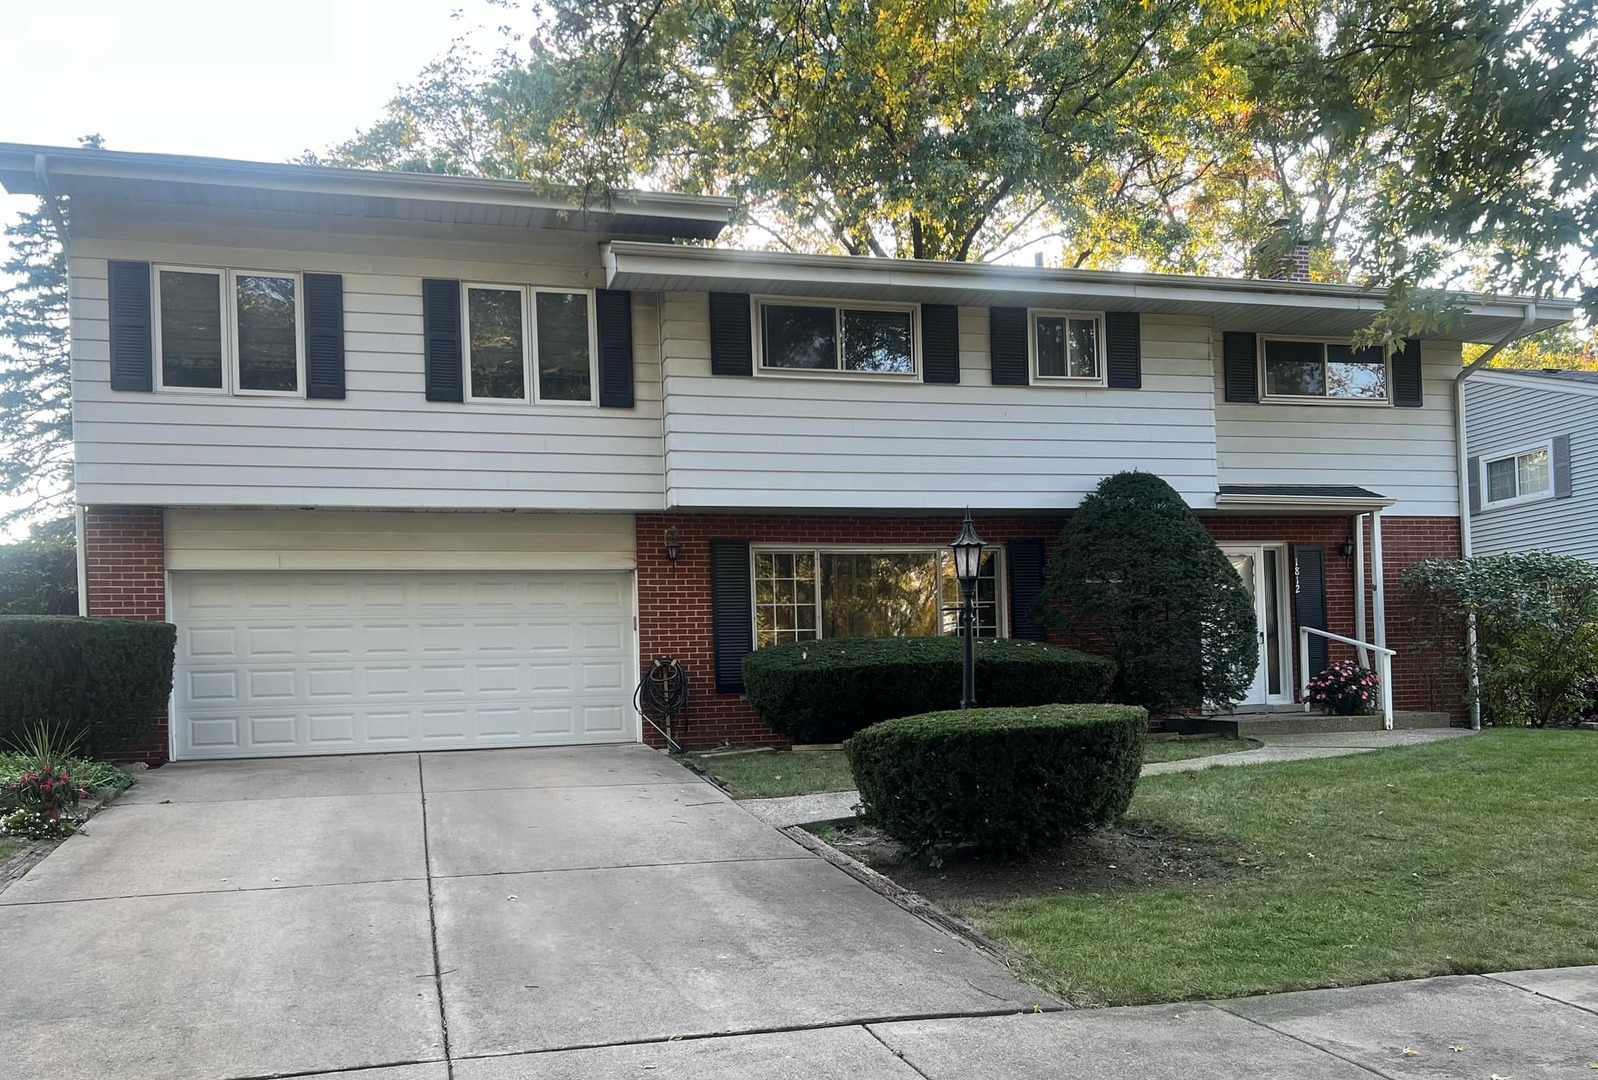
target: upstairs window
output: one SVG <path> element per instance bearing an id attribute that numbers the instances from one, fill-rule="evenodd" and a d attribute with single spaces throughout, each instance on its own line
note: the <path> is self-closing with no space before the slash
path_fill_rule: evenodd
<path id="1" fill-rule="evenodd" d="M 301 282 L 298 274 L 181 267 L 157 267 L 154 274 L 159 388 L 242 394 L 301 395 L 303 385 L 304 358 L 301 335 Z"/>
<path id="2" fill-rule="evenodd" d="M 764 369 L 887 375 L 911 375 L 916 374 L 914 308 L 907 306 L 801 305 L 776 302 L 759 303 L 761 365 Z"/>
<path id="3" fill-rule="evenodd" d="M 470 401 L 518 401 L 545 404 L 592 404 L 594 400 L 595 332 L 589 293 L 514 286 L 466 284 L 465 289 L 465 341 L 466 389 Z"/>
<path id="4" fill-rule="evenodd" d="M 1553 492 L 1552 456 L 1548 444 L 1535 449 L 1486 460 L 1482 462 L 1484 502 L 1488 507 L 1552 497 Z"/>
<path id="5" fill-rule="evenodd" d="M 1103 346 L 1102 318 L 1098 314 L 1043 311 L 1031 312 L 1034 379 L 1041 382 L 1072 381 L 1092 383 L 1101 382 L 1103 374 Z"/>
<path id="6" fill-rule="evenodd" d="M 753 615 L 757 649 L 775 643 L 845 637 L 932 636 L 957 633 L 960 594 L 951 553 L 946 549 L 868 550 L 814 548 L 755 550 L 753 554 Z M 992 638 L 1000 634 L 1001 620 L 997 549 L 984 551 L 975 595 L 978 635 Z"/>
<path id="7" fill-rule="evenodd" d="M 1298 339 L 1267 339 L 1263 341 L 1266 398 L 1311 399 L 1387 403 L 1390 399 L 1388 362 L 1380 346 L 1357 350 L 1347 345 Z"/>

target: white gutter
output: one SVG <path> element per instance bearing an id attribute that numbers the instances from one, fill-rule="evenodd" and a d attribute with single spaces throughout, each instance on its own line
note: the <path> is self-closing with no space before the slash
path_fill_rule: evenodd
<path id="1" fill-rule="evenodd" d="M 1381 509 L 1393 506 L 1397 499 L 1386 497 L 1358 498 L 1360 499 L 1302 495 L 1235 494 L 1219 493 L 1216 499 L 1217 509 L 1234 507 L 1241 508 L 1294 510 L 1354 511 L 1364 513 L 1377 512 Z"/>
<path id="2" fill-rule="evenodd" d="M 1461 544 L 1462 558 L 1472 558 L 1472 525 L 1469 498 L 1469 476 L 1465 387 L 1466 378 L 1484 367 L 1509 344 L 1530 332 L 1537 321 L 1537 302 L 1527 301 L 1519 325 L 1464 368 L 1454 377 L 1455 403 L 1455 424 L 1458 494 L 1461 517 Z M 1477 643 L 1474 619 L 1467 621 L 1467 657 L 1470 684 L 1474 687 L 1477 681 L 1476 658 Z M 1481 730 L 1481 714 L 1479 700 L 1474 700 L 1470 707 L 1470 722 L 1472 730 Z"/>

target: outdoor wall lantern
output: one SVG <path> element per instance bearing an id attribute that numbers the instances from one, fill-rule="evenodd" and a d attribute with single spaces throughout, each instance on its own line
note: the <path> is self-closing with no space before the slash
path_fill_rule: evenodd
<path id="1" fill-rule="evenodd" d="M 677 563 L 681 550 L 681 541 L 678 529 L 674 526 L 667 529 L 664 537 L 665 549 L 668 560 L 673 566 Z"/>
<path id="2" fill-rule="evenodd" d="M 956 574 L 961 589 L 961 603 L 959 626 L 963 643 L 962 710 L 975 707 L 974 676 L 975 607 L 975 589 L 980 569 L 984 542 L 976 533 L 968 509 L 959 535 L 950 545 L 954 557 Z"/>
<path id="3" fill-rule="evenodd" d="M 1338 549 L 1339 554 L 1345 558 L 1352 558 L 1355 552 L 1355 541 L 1351 538 L 1347 538 L 1339 544 Z"/>

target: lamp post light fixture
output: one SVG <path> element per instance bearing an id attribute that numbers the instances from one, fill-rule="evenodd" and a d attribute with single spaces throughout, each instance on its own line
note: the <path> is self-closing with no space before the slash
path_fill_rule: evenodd
<path id="1" fill-rule="evenodd" d="M 979 574 L 984 543 L 976 532 L 968 509 L 960 533 L 950 545 L 954 557 L 956 574 L 961 592 L 961 604 L 959 626 L 963 641 L 962 710 L 975 707 L 974 670 L 974 646 L 976 626 L 974 595 Z"/>

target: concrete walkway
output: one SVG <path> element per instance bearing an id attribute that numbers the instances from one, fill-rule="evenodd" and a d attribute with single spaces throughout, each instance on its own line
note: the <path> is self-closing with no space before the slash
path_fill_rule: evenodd
<path id="1" fill-rule="evenodd" d="M 1415 729 L 1371 732 L 1324 733 L 1274 736 L 1262 747 L 1255 750 L 1145 765 L 1140 774 L 1145 777 L 1211 768 L 1346 756 L 1399 746 L 1415 745 L 1467 736 L 1474 733 L 1465 729 Z M 778 828 L 854 816 L 859 798 L 856 790 L 772 799 L 745 800 L 742 805 L 762 820 Z"/>
<path id="2" fill-rule="evenodd" d="M 612 1076 L 616 1051 L 564 1058 L 555 1052 L 796 1027 L 827 1029 L 817 1040 L 865 1038 L 861 1022 L 1055 1008 L 1058 1004 L 957 938 L 908 913 L 748 814 L 718 790 L 658 753 L 639 746 L 428 754 L 174 765 L 156 771 L 0 895 L 0 1074 L 8 1080 L 214 1080 L 335 1073 L 351 1080 L 445 1080 L 450 1077 Z"/>

